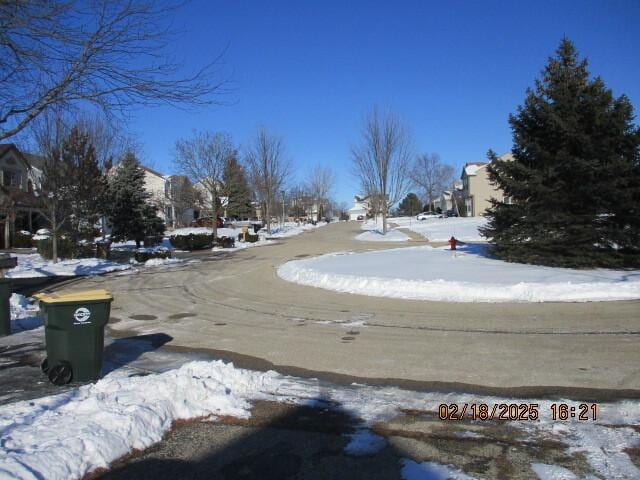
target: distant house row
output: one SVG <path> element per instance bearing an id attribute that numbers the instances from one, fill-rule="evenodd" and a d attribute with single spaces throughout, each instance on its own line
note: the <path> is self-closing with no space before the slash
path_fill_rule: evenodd
<path id="1" fill-rule="evenodd" d="M 468 162 L 463 168 L 460 179 L 455 182 L 451 190 L 444 190 L 438 198 L 434 200 L 432 207 L 444 211 L 456 210 L 454 202 L 462 200 L 464 204 L 464 215 L 470 217 L 483 216 L 491 205 L 491 197 L 510 204 L 510 199 L 504 196 L 502 191 L 491 184 L 487 169 L 489 162 Z M 373 208 L 370 197 L 357 194 L 354 198 L 354 206 L 348 211 L 350 220 L 357 220 L 372 214 Z M 497 157 L 503 161 L 513 160 L 513 154 L 509 152 Z"/>
<path id="2" fill-rule="evenodd" d="M 40 212 L 37 196 L 37 192 L 41 184 L 45 159 L 39 156 L 23 152 L 14 144 L 0 144 L 0 248 L 7 248 L 11 247 L 14 232 L 24 230 L 32 233 L 48 226 Z M 199 208 L 196 201 L 187 202 L 181 201 L 181 192 L 189 183 L 187 177 L 179 175 L 165 175 L 143 165 L 145 190 L 149 193 L 149 203 L 157 207 L 157 214 L 169 228 L 188 225 L 194 220 L 209 213 Z M 261 219 L 260 207 L 257 203 L 253 209 L 254 218 Z M 226 197 L 220 197 L 223 209 L 227 201 Z M 194 185 L 196 191 L 199 185 Z"/>

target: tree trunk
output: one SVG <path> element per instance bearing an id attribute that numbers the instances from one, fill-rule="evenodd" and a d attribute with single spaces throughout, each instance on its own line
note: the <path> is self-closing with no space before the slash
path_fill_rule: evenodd
<path id="1" fill-rule="evenodd" d="M 382 210 L 383 230 L 383 234 L 386 235 L 388 227 L 387 226 L 387 206 L 385 205 L 383 205 Z"/>
<path id="2" fill-rule="evenodd" d="M 10 240 L 11 220 L 10 214 L 7 214 L 6 217 L 4 228 L 4 244 L 5 248 L 10 248 L 11 246 Z"/>
<path id="3" fill-rule="evenodd" d="M 271 223 L 270 214 L 269 203 L 270 203 L 267 199 L 267 202 L 265 202 L 265 212 L 267 224 L 267 231 L 270 236 L 271 234 Z"/>

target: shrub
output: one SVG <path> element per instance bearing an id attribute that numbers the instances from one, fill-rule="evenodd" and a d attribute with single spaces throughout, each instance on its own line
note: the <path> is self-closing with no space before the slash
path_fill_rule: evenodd
<path id="1" fill-rule="evenodd" d="M 186 235 L 180 235 L 170 236 L 170 242 L 173 247 L 180 250 L 196 250 L 210 248 L 214 242 L 214 238 L 213 234 L 207 234 L 203 233 L 195 234 L 191 233 Z"/>
<path id="2" fill-rule="evenodd" d="M 259 239 L 259 235 L 257 234 L 252 234 L 248 233 L 245 235 L 241 233 L 238 236 L 238 240 L 247 242 L 254 243 L 258 241 Z"/>
<path id="3" fill-rule="evenodd" d="M 65 237 L 59 237 L 57 240 L 57 253 L 59 258 L 71 258 L 73 255 L 73 246 L 71 240 Z M 52 237 L 40 239 L 35 241 L 37 252 L 44 258 L 49 259 L 53 259 L 52 246 Z"/>
<path id="4" fill-rule="evenodd" d="M 96 256 L 96 245 L 91 242 L 83 242 L 77 244 L 73 250 L 72 254 L 73 258 L 92 258 Z"/>
<path id="5" fill-rule="evenodd" d="M 25 231 L 19 231 L 15 233 L 13 241 L 13 246 L 16 248 L 30 248 L 33 246 L 31 236 L 32 238 L 32 233 Z"/>
<path id="6" fill-rule="evenodd" d="M 235 245 L 235 239 L 231 237 L 225 236 L 221 236 L 216 239 L 216 243 L 219 247 L 226 248 L 233 248 Z"/>
<path id="7" fill-rule="evenodd" d="M 162 259 L 171 258 L 171 250 L 166 248 L 152 249 L 141 248 L 136 251 L 134 255 L 135 260 L 140 263 L 143 263 L 151 259 L 158 258 Z"/>

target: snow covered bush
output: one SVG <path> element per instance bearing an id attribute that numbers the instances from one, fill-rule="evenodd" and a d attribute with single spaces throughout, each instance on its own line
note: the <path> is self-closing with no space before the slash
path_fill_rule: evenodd
<path id="1" fill-rule="evenodd" d="M 141 248 L 136 251 L 134 255 L 135 260 L 140 263 L 146 262 L 152 259 L 164 259 L 171 258 L 171 249 L 160 247 L 162 248 Z"/>
<path id="2" fill-rule="evenodd" d="M 32 241 L 32 234 L 27 231 L 19 231 L 15 233 L 13 240 L 13 246 L 16 248 L 30 248 L 33 246 Z"/>
<path id="3" fill-rule="evenodd" d="M 180 234 L 172 234 L 169 238 L 171 245 L 175 248 L 181 250 L 197 250 L 211 248 L 214 242 L 214 237 L 212 233 L 189 233 L 184 235 Z"/>
<path id="4" fill-rule="evenodd" d="M 259 235 L 257 234 L 253 234 L 247 233 L 246 235 L 242 233 L 238 235 L 238 239 L 239 241 L 243 241 L 251 243 L 256 243 L 259 239 Z"/>

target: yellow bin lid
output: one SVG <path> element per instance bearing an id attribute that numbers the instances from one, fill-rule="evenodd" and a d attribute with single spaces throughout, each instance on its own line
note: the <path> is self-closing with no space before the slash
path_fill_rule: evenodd
<path id="1" fill-rule="evenodd" d="M 35 294 L 34 297 L 40 301 L 47 303 L 60 303 L 71 302 L 94 301 L 109 301 L 114 300 L 112 296 L 106 289 L 96 289 L 92 290 L 74 291 L 63 293 L 65 292 L 48 293 L 50 294 L 43 293 Z"/>

